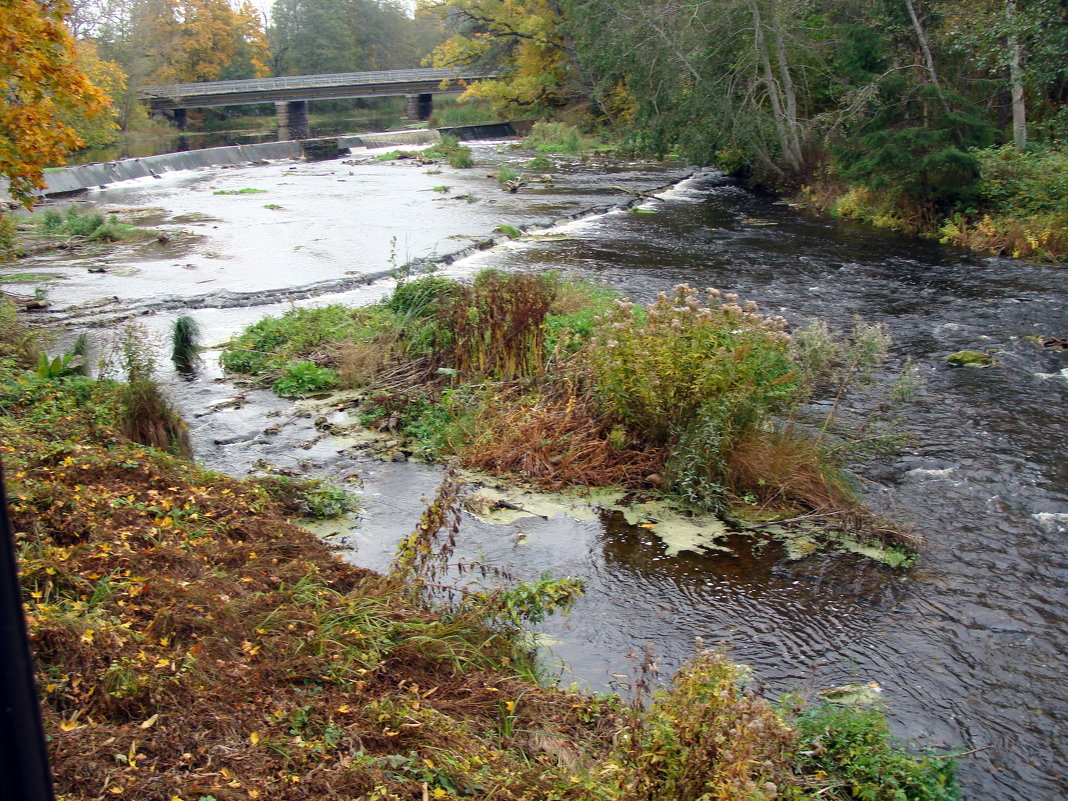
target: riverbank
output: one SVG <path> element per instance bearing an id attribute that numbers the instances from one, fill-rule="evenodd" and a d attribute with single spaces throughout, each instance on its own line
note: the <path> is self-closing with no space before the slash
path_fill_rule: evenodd
<path id="1" fill-rule="evenodd" d="M 830 175 L 815 179 L 801 189 L 795 200 L 808 207 L 837 218 L 864 222 L 880 228 L 912 236 L 916 235 L 981 253 L 1052 264 L 1065 264 L 1068 260 L 1068 158 L 1062 149 L 1051 147 L 1020 152 L 1010 146 L 975 151 L 980 176 L 971 192 L 947 209 L 937 210 L 925 207 L 889 192 L 849 185 Z"/>
<path id="2" fill-rule="evenodd" d="M 0 355 L 0 429 L 29 623 L 57 787 L 61 799 L 329 798 L 672 799 L 712 792 L 723 799 L 848 798 L 854 792 L 921 799 L 958 798 L 950 759 L 911 758 L 891 746 L 882 717 L 848 704 L 774 708 L 741 687 L 745 673 L 716 653 L 701 653 L 645 708 L 617 697 L 580 695 L 540 684 L 540 670 L 518 633 L 520 624 L 566 607 L 581 585 L 545 578 L 538 584 L 509 583 L 499 569 L 488 584 L 455 583 L 445 570 L 459 514 L 459 486 L 448 479 L 386 576 L 352 567 L 290 519 L 290 514 L 345 507 L 338 492 L 285 480 L 240 481 L 210 472 L 122 434 L 130 409 L 130 383 L 79 377 L 73 358 L 32 370 L 35 341 L 4 305 Z M 129 338 L 122 370 L 148 371 L 150 356 Z M 643 699 L 653 666 L 649 663 L 633 677 L 632 690 Z"/>

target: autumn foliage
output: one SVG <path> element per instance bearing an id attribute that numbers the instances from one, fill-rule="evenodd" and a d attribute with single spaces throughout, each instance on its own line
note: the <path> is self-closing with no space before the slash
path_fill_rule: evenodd
<path id="1" fill-rule="evenodd" d="M 64 155 L 82 144 L 76 133 L 62 121 L 64 114 L 91 116 L 103 113 L 106 99 L 77 66 L 73 40 L 64 25 L 64 18 L 70 8 L 61 0 L 3 0 L 0 4 L 0 80 L 5 101 L 0 105 L 0 173 L 10 181 L 9 193 L 29 206 L 32 191 L 44 187 L 43 173 L 45 166 L 62 161 Z"/>

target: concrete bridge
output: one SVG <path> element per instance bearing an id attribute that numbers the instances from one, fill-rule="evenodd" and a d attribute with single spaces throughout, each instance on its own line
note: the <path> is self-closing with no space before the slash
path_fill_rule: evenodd
<path id="1" fill-rule="evenodd" d="M 433 94 L 461 94 L 471 82 L 497 76 L 469 70 L 439 69 L 408 69 L 400 70 L 295 76 L 142 87 L 138 92 L 152 111 L 170 114 L 180 127 L 184 127 L 186 109 L 274 102 L 279 125 L 279 140 L 308 138 L 307 102 L 313 100 L 400 96 L 407 97 L 409 117 L 426 121 L 432 112 Z"/>

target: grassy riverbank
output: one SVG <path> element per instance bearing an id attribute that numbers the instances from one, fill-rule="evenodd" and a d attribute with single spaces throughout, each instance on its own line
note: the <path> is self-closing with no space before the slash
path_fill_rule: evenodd
<path id="1" fill-rule="evenodd" d="M 666 497 L 692 514 L 719 514 L 764 527 L 787 518 L 797 525 L 788 532 L 830 541 L 844 532 L 891 546 L 912 545 L 908 538 L 863 510 L 842 467 L 847 457 L 892 447 L 902 435 L 896 418 L 914 383 L 909 368 L 876 389 L 875 375 L 891 343 L 884 329 L 859 322 L 848 336 L 836 335 L 817 323 L 789 333 L 784 318 L 761 315 L 755 303 L 715 289 L 700 292 L 684 285 L 645 308 L 590 283 L 565 281 L 555 275 L 507 274 L 489 271 L 466 284 L 432 276 L 404 282 L 382 303 L 358 309 L 334 306 L 296 310 L 257 322 L 227 346 L 221 361 L 230 372 L 249 376 L 284 396 L 295 397 L 340 389 L 359 389 L 355 403 L 364 425 L 400 435 L 411 451 L 549 490 L 586 486 L 621 486 L 641 497 Z M 871 395 L 867 414 L 843 415 L 842 399 L 860 389 Z M 829 399 L 820 417 L 809 415 L 809 402 L 817 397 Z"/>
<path id="2" fill-rule="evenodd" d="M 541 685 L 538 666 L 515 633 L 519 624 L 567 606 L 579 585 L 559 580 L 441 593 L 461 488 L 449 479 L 386 576 L 354 568 L 293 522 L 290 515 L 309 506 L 301 487 L 285 482 L 237 481 L 123 435 L 129 387 L 125 381 L 79 377 L 74 358 L 41 363 L 37 338 L 16 322 L 11 306 L 0 306 L 0 447 L 7 475 L 25 599 L 57 788 L 61 799 L 135 798 L 148 801 L 265 799 L 564 799 L 612 801 L 643 799 L 957 798 L 951 759 L 909 756 L 892 745 L 878 713 L 832 706 L 771 705 L 741 688 L 746 673 L 715 653 L 702 653 L 644 707 L 610 696 L 586 696 Z M 648 695 L 647 674 L 639 670 L 633 685 L 640 698 Z M 127 353 L 124 365 L 145 368 L 144 353 Z"/>
<path id="3" fill-rule="evenodd" d="M 850 185 L 830 175 L 815 179 L 801 191 L 801 200 L 815 208 L 841 218 L 858 220 L 893 231 L 939 239 L 943 243 L 966 247 L 980 252 L 1061 265 L 1068 259 L 1068 156 L 1061 147 L 1035 147 L 1023 153 L 1008 146 L 973 151 L 979 177 L 968 191 L 951 203 L 937 208 L 896 192 Z"/>

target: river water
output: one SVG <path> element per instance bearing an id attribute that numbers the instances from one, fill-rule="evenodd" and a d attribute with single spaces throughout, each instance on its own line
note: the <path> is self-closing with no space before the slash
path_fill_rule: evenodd
<path id="1" fill-rule="evenodd" d="M 161 227 L 202 237 L 180 252 L 165 244 L 92 260 L 51 257 L 33 265 L 68 276 L 49 291 L 67 331 L 106 328 L 132 312 L 157 334 L 179 313 L 192 313 L 216 344 L 247 323 L 295 303 L 368 302 L 389 291 L 388 266 L 428 258 L 444 259 L 443 273 L 462 276 L 481 268 L 556 269 L 598 277 L 641 301 L 682 282 L 730 289 L 797 323 L 816 316 L 845 329 L 856 315 L 887 324 L 895 338 L 894 357 L 914 359 L 926 383 L 907 416 L 914 439 L 899 456 L 859 468 L 864 492 L 874 506 L 912 524 L 928 540 L 920 565 L 903 575 L 842 554 L 787 563 L 773 546 L 754 552 L 741 542 L 735 554 L 667 556 L 657 538 L 608 515 L 529 517 L 498 527 L 464 515 L 463 549 L 531 578 L 543 570 L 586 578 L 588 591 L 569 617 L 544 624 L 561 680 L 595 688 L 626 687 L 638 651 L 650 646 L 666 675 L 693 651 L 695 638 L 731 647 L 733 659 L 750 664 L 766 694 L 807 693 L 845 683 L 878 682 L 896 734 L 917 745 L 971 751 L 960 771 L 968 799 L 1051 799 L 1068 797 L 1068 655 L 1065 536 L 1068 532 L 1068 353 L 1045 350 L 1027 337 L 1068 333 L 1068 289 L 1063 270 L 980 256 L 819 219 L 744 190 L 714 171 L 693 175 L 678 166 L 567 164 L 559 180 L 509 195 L 480 169 L 432 174 L 409 163 L 331 162 L 265 166 L 182 174 L 96 191 L 85 201 L 104 208 L 156 206 Z M 341 420 L 342 411 L 295 416 L 292 404 L 258 391 L 238 392 L 209 360 L 196 382 L 168 378 L 173 396 L 192 424 L 198 457 L 210 466 L 240 474 L 266 462 L 292 471 L 361 478 L 364 509 L 359 519 L 326 533 L 360 563 L 382 568 L 441 477 L 435 466 L 371 460 L 315 429 L 313 417 Z M 656 214 L 609 213 L 562 224 L 549 235 L 516 241 L 449 262 L 500 224 L 540 225 L 629 198 L 611 186 L 645 192 L 673 185 L 642 205 Z M 996 350 L 996 369 L 953 369 L 943 357 L 961 348 Z M 478 165 L 530 158 L 492 144 L 475 148 Z M 214 190 L 264 188 L 263 194 L 218 196 Z"/>

